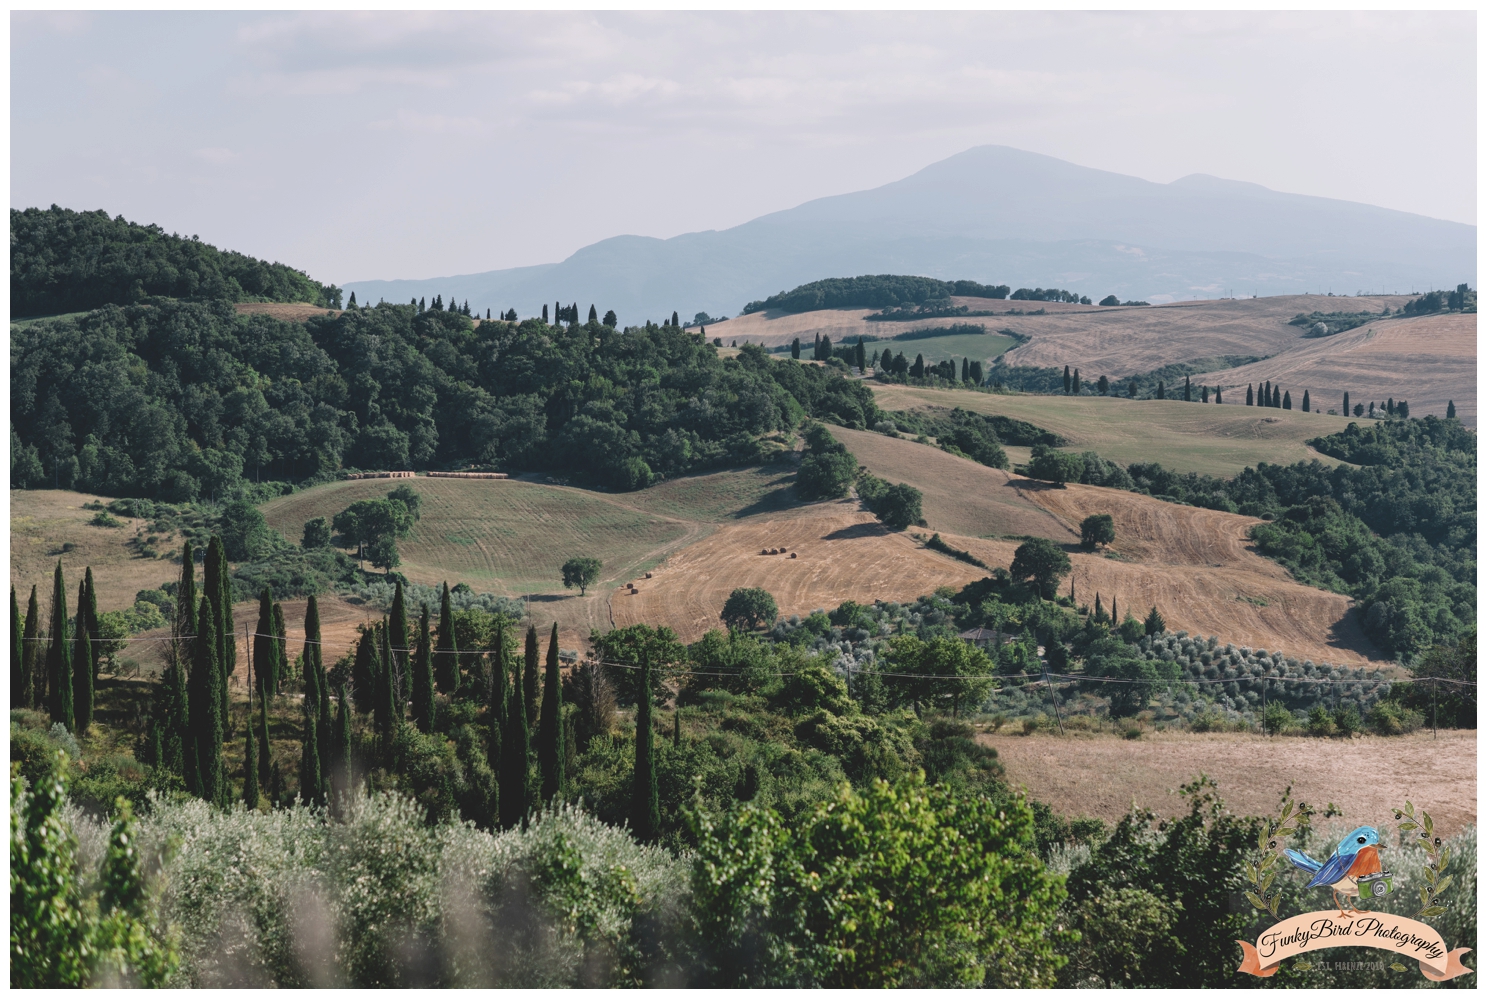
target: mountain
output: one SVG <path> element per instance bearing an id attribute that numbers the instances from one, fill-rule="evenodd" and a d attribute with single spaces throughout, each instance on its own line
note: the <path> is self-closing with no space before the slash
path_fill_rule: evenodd
<path id="1" fill-rule="evenodd" d="M 623 235 L 584 247 L 560 263 L 425 280 L 349 282 L 361 302 L 451 295 L 483 310 L 515 307 L 525 317 L 556 300 L 615 309 L 624 325 L 679 312 L 735 315 L 746 302 L 820 278 L 876 273 L 912 274 L 1024 286 L 1057 286 L 1099 298 L 1107 294 L 1156 302 L 1237 295 L 1366 290 L 1407 292 L 1473 280 L 1476 266 L 1476 227 L 1352 202 L 1271 191 L 1261 186 L 1197 174 L 1162 185 L 1002 146 L 970 149 L 880 188 L 818 199 L 726 230 L 689 233 L 668 239 Z"/>

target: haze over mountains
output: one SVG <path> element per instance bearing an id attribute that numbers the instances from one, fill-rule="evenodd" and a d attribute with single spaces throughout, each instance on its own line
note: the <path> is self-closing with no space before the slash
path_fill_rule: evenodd
<path id="1" fill-rule="evenodd" d="M 1475 279 L 1477 230 L 1473 226 L 1345 201 L 1277 192 L 1252 184 L 1195 174 L 1163 185 L 1002 146 L 982 146 L 963 152 L 880 188 L 814 200 L 726 230 L 689 233 L 668 239 L 623 235 L 586 246 L 559 263 L 421 280 L 357 281 L 344 285 L 364 303 L 450 296 L 478 310 L 516 308 L 523 317 L 556 300 L 615 309 L 624 325 L 681 314 L 736 315 L 747 302 L 820 278 L 873 273 L 897 273 L 1074 290 L 1097 299 L 1108 294 L 1158 303 L 1182 299 L 1317 292 L 1412 292 Z"/>

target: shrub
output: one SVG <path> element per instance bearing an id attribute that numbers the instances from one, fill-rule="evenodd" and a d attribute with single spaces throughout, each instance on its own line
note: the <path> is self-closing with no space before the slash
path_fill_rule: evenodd
<path id="1" fill-rule="evenodd" d="M 1361 731 L 1363 726 L 1363 720 L 1357 709 L 1353 705 L 1349 705 L 1336 714 L 1336 725 L 1339 733 L 1345 736 L 1351 736 Z"/>
<path id="2" fill-rule="evenodd" d="M 1392 700 L 1381 700 L 1373 706 L 1368 715 L 1368 724 L 1377 734 L 1386 736 L 1407 734 L 1420 728 L 1423 722 L 1423 718 L 1420 712 L 1402 706 Z"/>
<path id="3" fill-rule="evenodd" d="M 1339 729 L 1331 713 L 1323 705 L 1319 704 L 1313 707 L 1308 715 L 1308 730 L 1313 736 L 1328 737 L 1335 735 Z"/>

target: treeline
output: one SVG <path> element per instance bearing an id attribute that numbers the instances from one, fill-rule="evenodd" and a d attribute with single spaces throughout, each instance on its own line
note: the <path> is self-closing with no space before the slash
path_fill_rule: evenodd
<path id="1" fill-rule="evenodd" d="M 199 240 L 166 233 L 159 226 L 130 223 L 121 216 L 110 219 L 105 211 L 77 212 L 54 205 L 49 209 L 11 210 L 11 313 L 19 317 L 91 310 L 110 303 L 129 304 L 155 297 L 201 300 L 303 302 L 336 309 L 341 307 L 341 289 L 319 283 L 287 265 L 266 262 L 237 252 L 220 250 Z"/>
<path id="2" fill-rule="evenodd" d="M 1011 299 L 1017 301 L 1035 301 L 1068 303 L 1090 305 L 1091 301 L 1088 297 L 1062 289 L 1020 288 L 1011 294 Z"/>
<path id="3" fill-rule="evenodd" d="M 767 456 L 761 438 L 815 415 L 866 428 L 877 416 L 870 389 L 819 367 L 773 361 L 756 345 L 725 361 L 700 337 L 671 324 L 617 330 L 598 321 L 554 327 L 538 320 L 473 322 L 460 312 L 381 304 L 291 324 L 264 315 L 238 316 L 227 301 L 108 307 L 80 317 L 40 322 L 12 332 L 12 482 L 19 487 L 57 486 L 176 502 L 228 495 L 247 482 L 325 480 L 342 468 L 415 469 L 482 464 L 509 470 L 543 470 L 580 484 L 613 489 L 640 489 L 655 480 L 729 462 L 753 462 Z"/>
<path id="4" fill-rule="evenodd" d="M 831 278 L 809 283 L 748 304 L 741 311 L 746 314 L 772 309 L 795 313 L 834 308 L 867 307 L 887 308 L 908 307 L 958 296 L 1006 299 L 1010 290 L 1007 285 L 984 285 L 971 280 L 946 281 L 925 277 L 897 275 L 865 275 L 852 278 Z"/>
<path id="5" fill-rule="evenodd" d="M 1319 451 L 1362 465 L 1328 468 L 1316 460 L 1284 466 L 1261 463 L 1230 479 L 1171 471 L 1154 462 L 1121 466 L 1091 452 L 1079 455 L 1038 447 L 1027 471 L 1036 477 L 1138 491 L 1159 499 L 1264 518 L 1252 531 L 1260 552 L 1286 566 L 1299 581 L 1350 595 L 1357 601 L 1363 631 L 1385 652 L 1407 659 L 1433 644 L 1452 644 L 1475 625 L 1476 477 L 1475 436 L 1456 421 L 1427 417 L 1421 420 L 1383 422 L 1310 441 Z"/>
<path id="6" fill-rule="evenodd" d="M 1454 291 L 1433 291 L 1407 302 L 1399 313 L 1406 316 L 1424 315 L 1450 311 L 1476 313 L 1476 292 L 1467 283 L 1458 284 Z"/>

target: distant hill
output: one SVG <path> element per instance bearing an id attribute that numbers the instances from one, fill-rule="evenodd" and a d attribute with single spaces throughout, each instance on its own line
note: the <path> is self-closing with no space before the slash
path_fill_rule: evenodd
<path id="1" fill-rule="evenodd" d="M 220 250 L 199 240 L 166 233 L 157 225 L 138 225 L 100 210 L 79 212 L 55 206 L 11 211 L 11 311 L 13 316 L 46 315 L 91 310 L 107 304 L 128 305 L 153 296 L 196 300 L 225 299 L 235 302 L 302 302 L 329 308 L 340 308 L 340 289 L 317 282 L 285 264 L 266 262 L 238 252 Z"/>
<path id="2" fill-rule="evenodd" d="M 1350 202 L 1276 192 L 1257 185 L 1198 175 L 1160 184 L 1000 146 L 984 146 L 950 157 L 902 180 L 874 189 L 815 200 L 726 230 L 689 233 L 666 240 L 625 234 L 584 247 L 560 263 L 425 280 L 348 282 L 363 303 L 443 294 L 484 310 L 516 307 L 523 316 L 537 314 L 543 302 L 576 300 L 619 312 L 622 325 L 681 312 L 736 316 L 746 304 L 813 281 L 863 274 L 904 274 L 1017 286 L 1066 288 L 1097 300 L 1109 294 L 1156 303 L 1227 295 L 1423 290 L 1471 280 L 1476 268 L 1476 227 Z"/>

